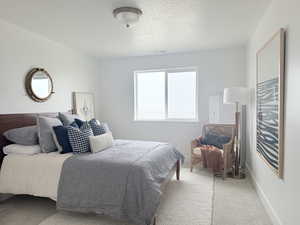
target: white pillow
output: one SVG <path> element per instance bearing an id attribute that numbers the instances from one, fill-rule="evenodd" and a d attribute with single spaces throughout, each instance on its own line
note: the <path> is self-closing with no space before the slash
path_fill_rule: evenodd
<path id="1" fill-rule="evenodd" d="M 40 145 L 32 145 L 28 146 L 17 144 L 12 144 L 5 146 L 3 149 L 4 154 L 17 154 L 32 155 L 36 154 L 41 153 L 41 149 Z"/>
<path id="2" fill-rule="evenodd" d="M 89 139 L 91 150 L 94 153 L 102 151 L 107 148 L 111 147 L 113 144 L 113 137 L 111 133 L 106 133 L 101 135 L 95 136 L 90 136 Z"/>

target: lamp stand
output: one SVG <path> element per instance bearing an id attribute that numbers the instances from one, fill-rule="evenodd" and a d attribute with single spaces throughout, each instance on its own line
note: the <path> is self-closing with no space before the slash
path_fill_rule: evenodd
<path id="1" fill-rule="evenodd" d="M 242 170 L 240 166 L 241 157 L 240 142 L 240 120 L 239 103 L 237 102 L 234 104 L 236 105 L 235 120 L 236 132 L 234 148 L 235 154 L 235 159 L 234 168 L 233 177 L 237 179 L 241 179 L 245 178 L 245 174 Z"/>

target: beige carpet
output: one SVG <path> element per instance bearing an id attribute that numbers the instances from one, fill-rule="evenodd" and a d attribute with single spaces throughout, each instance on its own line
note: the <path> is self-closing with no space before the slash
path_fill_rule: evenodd
<path id="1" fill-rule="evenodd" d="M 191 173 L 186 169 L 182 169 L 181 181 L 172 180 L 167 187 L 158 211 L 157 221 L 157 225 L 211 225 L 213 186 L 213 179 L 211 174 L 204 171 L 196 173 Z M 43 221 L 40 225 L 125 225 L 129 225 L 128 223 L 120 222 L 101 216 L 78 214 L 80 213 L 73 213 L 59 212 Z"/>
<path id="2" fill-rule="evenodd" d="M 0 225 L 37 225 L 41 222 L 46 218 L 56 213 L 56 209 L 55 202 L 49 199 L 43 198 L 38 198 L 30 196 L 15 196 L 15 197 L 0 203 Z"/>
<path id="3" fill-rule="evenodd" d="M 261 203 L 256 193 L 248 179 L 242 180 L 238 180 L 228 179 L 224 181 L 220 178 L 213 179 L 211 174 L 203 170 L 190 173 L 187 168 L 182 170 L 182 181 L 172 181 L 167 188 L 160 207 L 158 211 L 158 225 L 221 225 L 272 225 L 272 224 Z M 100 225 L 126 225 L 126 223 L 119 223 L 100 216 L 89 215 L 74 213 L 65 213 L 57 212 L 55 208 L 55 202 L 49 199 L 26 196 L 17 196 L 0 203 L 0 225 Z"/>
<path id="4" fill-rule="evenodd" d="M 213 217 L 213 221 L 212 225 L 272 225 L 272 223 L 260 201 L 254 189 L 249 178 L 242 180 L 231 179 L 229 178 L 224 181 L 221 179 L 215 179 L 214 204 Z"/>

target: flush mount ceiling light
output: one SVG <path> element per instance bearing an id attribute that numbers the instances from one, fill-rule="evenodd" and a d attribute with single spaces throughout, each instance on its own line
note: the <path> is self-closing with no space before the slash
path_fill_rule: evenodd
<path id="1" fill-rule="evenodd" d="M 134 24 L 138 22 L 139 18 L 142 14 L 143 13 L 140 9 L 132 7 L 121 7 L 113 10 L 113 14 L 116 19 L 117 19 L 122 23 L 128 28 L 132 26 Z"/>

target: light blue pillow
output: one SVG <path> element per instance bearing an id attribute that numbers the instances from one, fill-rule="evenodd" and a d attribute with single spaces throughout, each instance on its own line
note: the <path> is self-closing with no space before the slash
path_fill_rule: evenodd
<path id="1" fill-rule="evenodd" d="M 38 143 L 38 131 L 37 126 L 27 126 L 25 127 L 18 128 L 7 130 L 9 131 L 4 132 L 3 136 L 4 135 L 6 139 L 14 143 L 22 145 L 37 145 Z"/>
<path id="2" fill-rule="evenodd" d="M 59 119 L 60 119 L 64 126 L 68 126 L 74 122 L 76 118 L 77 120 L 79 117 L 78 115 L 74 114 L 59 112 L 58 115 Z"/>
<path id="3" fill-rule="evenodd" d="M 42 152 L 47 153 L 52 152 L 57 150 L 57 148 L 53 138 L 53 131 L 52 131 L 54 126 L 61 126 L 63 125 L 61 121 L 58 118 L 46 117 L 39 116 L 37 119 L 38 132 L 40 147 L 41 145 Z"/>
<path id="4" fill-rule="evenodd" d="M 105 133 L 110 133 L 108 132 L 112 133 L 112 132 L 107 123 L 103 122 L 101 122 L 101 123 L 105 130 Z"/>

